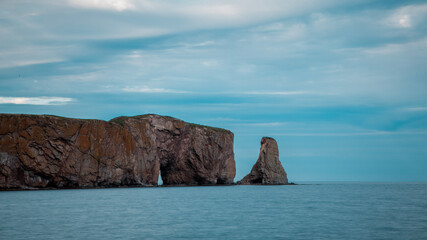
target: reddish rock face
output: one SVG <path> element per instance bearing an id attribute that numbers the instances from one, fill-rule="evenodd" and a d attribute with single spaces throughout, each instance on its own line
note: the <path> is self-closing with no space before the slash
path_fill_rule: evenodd
<path id="1" fill-rule="evenodd" d="M 26 115 L 0 114 L 0 189 L 62 188 L 108 187 L 123 186 L 156 186 L 160 170 L 164 185 L 178 185 L 232 184 L 235 176 L 235 165 L 233 149 L 234 134 L 227 130 L 191 124 L 174 118 L 155 115 L 145 115 L 133 117 L 119 117 L 109 121 L 72 119 L 43 115 Z"/>
<path id="2" fill-rule="evenodd" d="M 267 185 L 288 184 L 287 175 L 279 159 L 279 154 L 277 142 L 272 138 L 267 137 L 263 137 L 261 141 L 261 147 L 259 156 L 257 161 L 253 167 L 250 173 L 243 178 L 238 184 L 260 184 Z"/>

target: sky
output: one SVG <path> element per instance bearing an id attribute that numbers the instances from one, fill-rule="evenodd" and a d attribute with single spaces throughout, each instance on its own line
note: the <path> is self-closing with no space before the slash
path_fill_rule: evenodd
<path id="1" fill-rule="evenodd" d="M 1 0 L 0 5 L 0 113 L 51 114 L 75 118 L 91 118 L 108 120 L 118 116 L 130 116 L 151 113 L 176 117 L 185 121 L 230 129 L 235 135 L 236 182 L 249 173 L 259 154 L 260 141 L 263 136 L 275 137 L 279 146 L 280 158 L 291 182 L 316 181 L 427 181 L 427 1 L 325 0 L 276 0 L 159 1 L 145 0 L 59 0 L 51 1 Z"/>

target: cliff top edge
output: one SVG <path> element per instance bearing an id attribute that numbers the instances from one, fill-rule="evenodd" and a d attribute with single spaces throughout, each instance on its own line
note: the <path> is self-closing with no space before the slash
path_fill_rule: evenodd
<path id="1" fill-rule="evenodd" d="M 178 121 L 189 124 L 189 126 L 194 127 L 199 127 L 206 128 L 217 131 L 221 131 L 225 132 L 232 133 L 231 131 L 227 129 L 209 126 L 188 122 L 184 121 L 180 119 L 169 116 L 154 114 L 150 113 L 146 114 L 131 116 L 121 116 L 113 118 L 107 121 L 106 120 L 96 119 L 73 118 L 60 116 L 56 115 L 46 114 L 24 114 L 4 113 L 0 113 L 0 117 L 3 116 L 19 116 L 31 118 L 38 118 L 42 117 L 47 118 L 53 118 L 65 120 L 91 121 L 99 121 L 113 123 L 122 126 L 124 125 L 124 121 L 128 119 L 141 119 L 158 118 L 165 119 L 171 121 Z"/>

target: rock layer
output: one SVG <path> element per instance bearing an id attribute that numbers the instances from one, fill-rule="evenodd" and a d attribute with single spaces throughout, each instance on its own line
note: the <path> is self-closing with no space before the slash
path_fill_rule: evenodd
<path id="1" fill-rule="evenodd" d="M 235 163 L 233 149 L 234 134 L 227 130 L 188 123 L 174 118 L 155 115 L 144 115 L 132 117 L 119 117 L 109 121 L 73 119 L 44 115 L 0 114 L 0 189 L 64 188 L 80 188 L 130 186 L 156 186 L 160 170 L 163 185 L 196 185 L 229 184 L 233 183 L 235 172 Z"/>
<path id="2" fill-rule="evenodd" d="M 242 180 L 237 183 L 242 184 L 256 184 L 269 185 L 288 184 L 287 175 L 279 159 L 279 154 L 277 142 L 272 138 L 266 137 L 262 137 L 261 144 L 260 153 L 257 161 L 249 174 L 245 176 Z"/>

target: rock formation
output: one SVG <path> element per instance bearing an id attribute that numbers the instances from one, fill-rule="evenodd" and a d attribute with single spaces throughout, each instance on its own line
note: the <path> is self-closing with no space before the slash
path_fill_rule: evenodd
<path id="1" fill-rule="evenodd" d="M 260 153 L 257 161 L 253 167 L 250 173 L 243 178 L 238 184 L 258 184 L 267 185 L 288 184 L 287 175 L 279 159 L 279 154 L 277 142 L 272 138 L 266 137 L 262 137 L 261 144 Z"/>
<path id="2" fill-rule="evenodd" d="M 174 118 L 155 115 L 144 115 L 132 117 L 119 117 L 109 121 L 74 119 L 43 115 L 0 114 L 0 189 L 66 188 L 114 187 L 121 186 L 156 186 L 160 170 L 164 185 L 193 185 L 232 184 L 235 176 L 235 163 L 233 149 L 233 133 L 227 130 L 188 123 Z"/>

